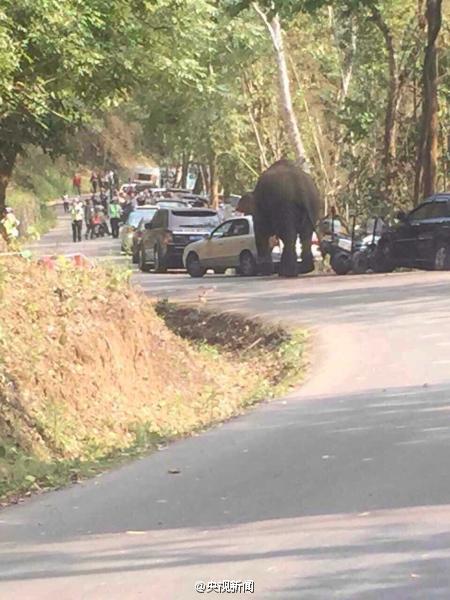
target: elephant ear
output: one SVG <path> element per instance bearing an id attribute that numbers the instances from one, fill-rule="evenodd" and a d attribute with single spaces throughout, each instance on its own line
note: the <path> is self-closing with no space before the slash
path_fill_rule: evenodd
<path id="1" fill-rule="evenodd" d="M 254 215 L 255 201 L 253 193 L 245 193 L 240 199 L 237 205 L 236 210 L 246 215 Z"/>

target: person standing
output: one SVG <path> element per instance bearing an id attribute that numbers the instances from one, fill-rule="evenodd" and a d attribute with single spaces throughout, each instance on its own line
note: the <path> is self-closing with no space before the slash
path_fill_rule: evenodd
<path id="1" fill-rule="evenodd" d="M 8 244 L 15 240 L 19 237 L 19 228 L 20 222 L 15 215 L 13 209 L 10 207 L 5 207 L 3 214 L 3 217 L 0 223 L 2 227 L 5 240 Z"/>
<path id="2" fill-rule="evenodd" d="M 79 197 L 81 194 L 81 175 L 80 177 L 79 173 L 75 173 L 75 174 L 72 181 L 74 193 L 75 191 Z"/>
<path id="3" fill-rule="evenodd" d="M 96 195 L 98 183 L 98 177 L 97 173 L 93 172 L 92 173 L 90 179 L 92 193 Z"/>
<path id="4" fill-rule="evenodd" d="M 121 208 L 118 202 L 117 196 L 114 196 L 109 206 L 109 214 L 112 236 L 116 240 L 119 236 L 119 226 L 121 214 Z"/>
<path id="5" fill-rule="evenodd" d="M 67 194 L 64 194 L 62 198 L 63 203 L 64 213 L 68 213 L 70 209 L 69 198 Z"/>
<path id="6" fill-rule="evenodd" d="M 85 235 L 86 241 L 90 236 L 90 239 L 93 239 L 94 235 L 93 221 L 94 211 L 94 206 L 92 200 L 88 199 L 86 202 L 84 209 L 84 218 L 86 230 Z"/>
<path id="7" fill-rule="evenodd" d="M 81 242 L 82 236 L 82 227 L 84 215 L 84 206 L 80 197 L 73 203 L 71 210 L 72 228 L 73 242 Z"/>

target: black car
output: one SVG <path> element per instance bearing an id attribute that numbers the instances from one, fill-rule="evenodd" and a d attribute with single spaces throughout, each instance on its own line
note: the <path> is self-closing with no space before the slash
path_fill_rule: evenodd
<path id="1" fill-rule="evenodd" d="M 426 269 L 445 270 L 450 269 L 450 193 L 442 193 L 430 197 L 419 206 L 407 214 L 402 212 L 397 215 L 399 222 L 381 236 L 376 253 L 377 271 L 390 271 L 397 267 L 405 267 Z"/>
<path id="2" fill-rule="evenodd" d="M 193 208 L 160 208 L 151 222 L 145 225 L 145 230 L 140 241 L 139 267 L 142 271 L 149 272 L 153 266 L 155 272 L 162 273 L 169 269 L 183 268 L 182 258 L 184 249 L 187 245 L 204 237 L 219 225 L 219 217 L 213 209 Z"/>

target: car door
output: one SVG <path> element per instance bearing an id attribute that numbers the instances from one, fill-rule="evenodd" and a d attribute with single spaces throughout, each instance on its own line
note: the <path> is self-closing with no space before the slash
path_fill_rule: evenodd
<path id="1" fill-rule="evenodd" d="M 205 241 L 205 245 L 202 249 L 201 261 L 206 268 L 222 267 L 225 260 L 226 246 L 226 237 L 232 226 L 233 221 L 226 221 L 219 226 L 211 233 L 209 238 Z"/>
<path id="2" fill-rule="evenodd" d="M 446 237 L 446 231 L 448 227 L 449 216 L 448 211 L 448 204 L 446 200 L 436 200 L 429 203 L 429 214 L 420 222 L 419 229 L 419 235 L 417 245 L 417 266 L 427 267 L 433 264 L 435 255 L 436 245 L 441 239 Z"/>
<path id="3" fill-rule="evenodd" d="M 232 226 L 224 239 L 223 256 L 223 262 L 220 266 L 230 268 L 239 266 L 240 256 L 243 251 L 250 251 L 254 257 L 256 253 L 256 250 L 254 236 L 250 229 L 250 225 L 248 219 L 243 218 L 233 220 Z"/>
<path id="4" fill-rule="evenodd" d="M 422 222 L 428 219 L 432 212 L 431 204 L 427 202 L 418 207 L 407 215 L 397 228 L 393 240 L 393 255 L 396 262 L 399 266 L 408 266 L 413 267 L 420 263 L 419 252 L 419 244 L 420 230 Z"/>
<path id="5" fill-rule="evenodd" d="M 154 262 L 154 250 L 157 245 L 162 232 L 167 228 L 167 217 L 168 211 L 164 209 L 159 209 L 156 213 L 150 224 L 150 228 L 147 229 L 143 241 L 143 246 L 145 250 L 146 257 L 149 262 Z"/>

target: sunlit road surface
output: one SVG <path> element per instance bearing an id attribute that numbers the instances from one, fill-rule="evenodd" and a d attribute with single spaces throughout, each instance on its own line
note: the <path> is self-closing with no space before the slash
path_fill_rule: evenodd
<path id="1" fill-rule="evenodd" d="M 254 581 L 254 592 L 239 597 L 306 599 L 410 599 L 450 598 L 450 274 L 416 272 L 352 277 L 314 276 L 290 280 L 212 276 L 193 281 L 184 274 L 136 274 L 133 282 L 153 297 L 185 300 L 207 307 L 238 311 L 311 331 L 310 373 L 305 385 L 288 397 L 262 405 L 245 416 L 199 436 L 173 444 L 165 450 L 110 473 L 59 492 L 43 495 L 0 513 L 0 598 L 37 599 L 187 599 L 203 597 L 195 591 L 195 582 Z M 107 256 L 118 248 L 117 242 L 102 240 L 86 243 L 86 254 Z M 43 241 L 48 250 L 70 234 L 66 226 Z M 175 467 L 181 472 L 174 476 L 167 472 Z M 63 245 L 67 252 L 73 251 L 74 244 Z"/>

